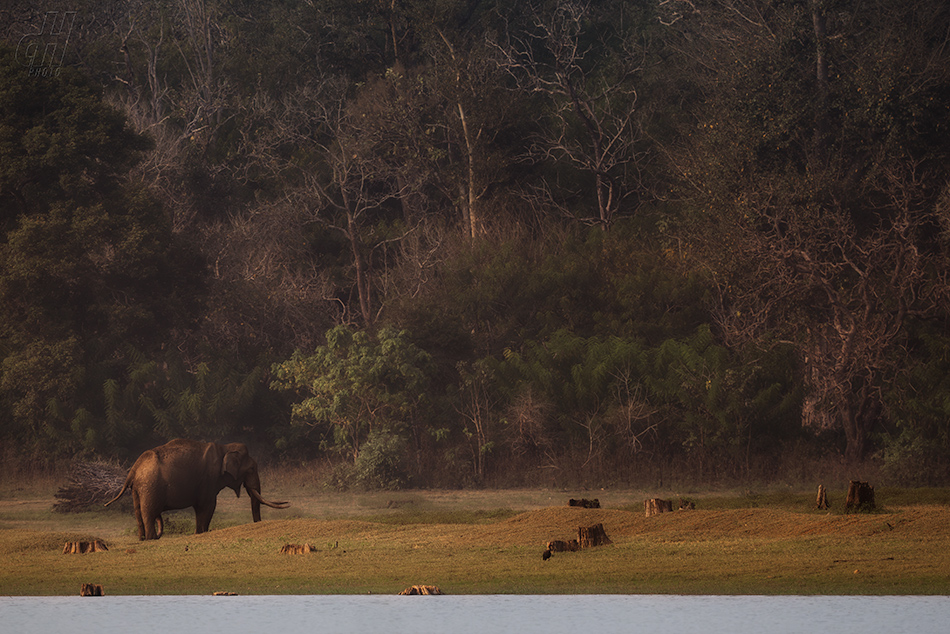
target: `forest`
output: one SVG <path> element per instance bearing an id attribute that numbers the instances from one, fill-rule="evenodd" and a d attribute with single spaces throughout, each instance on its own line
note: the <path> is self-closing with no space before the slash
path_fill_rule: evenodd
<path id="1" fill-rule="evenodd" d="M 950 484 L 950 7 L 942 0 L 134 0 L 11 0 L 0 9 L 0 461 L 10 470 L 93 456 L 128 463 L 140 452 L 176 437 L 245 442 L 271 464 L 315 465 L 333 487 L 603 486 L 689 482 L 807 481 L 827 466 L 905 486 Z"/>

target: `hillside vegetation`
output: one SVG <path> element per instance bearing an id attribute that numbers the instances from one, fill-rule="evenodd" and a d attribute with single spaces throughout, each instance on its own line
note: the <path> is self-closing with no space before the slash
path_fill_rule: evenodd
<path id="1" fill-rule="evenodd" d="M 326 483 L 340 490 L 499 487 L 672 487 L 867 479 L 896 486 L 946 486 L 950 479 L 950 4 L 943 0 L 160 0 L 119 4 L 103 0 L 4 0 L 0 29 L 0 471 L 51 469 L 78 457 L 131 462 L 143 451 L 177 437 L 246 443 L 262 465 L 318 466 Z"/>

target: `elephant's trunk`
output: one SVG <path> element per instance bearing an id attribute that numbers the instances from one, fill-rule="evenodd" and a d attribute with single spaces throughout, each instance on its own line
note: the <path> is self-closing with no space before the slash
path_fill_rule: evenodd
<path id="1" fill-rule="evenodd" d="M 284 501 L 276 502 L 267 500 L 262 497 L 260 492 L 261 488 L 260 484 L 260 480 L 256 470 L 248 473 L 245 479 L 245 488 L 251 500 L 252 517 L 254 522 L 261 521 L 260 509 L 262 504 L 277 509 L 287 508 L 290 504 Z"/>

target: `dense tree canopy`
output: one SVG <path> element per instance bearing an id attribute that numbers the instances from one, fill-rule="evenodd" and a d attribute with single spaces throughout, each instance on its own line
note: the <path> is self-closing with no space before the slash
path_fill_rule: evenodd
<path id="1" fill-rule="evenodd" d="M 97 0 L 51 4 L 42 11 L 16 0 L 0 21 L 0 290 L 0 435 L 10 455 L 64 457 L 84 452 L 126 457 L 171 436 L 256 442 L 259 454 L 285 460 L 325 460 L 334 466 L 333 483 L 365 486 L 649 482 L 686 478 L 808 478 L 804 470 L 842 461 L 855 476 L 872 467 L 898 482 L 944 482 L 950 450 L 947 398 L 950 214 L 950 10 L 942 0 L 603 0 L 388 0 L 166 0 L 115 5 Z M 56 44 L 56 62 L 25 57 L 25 43 Z M 42 27 L 50 12 L 71 17 L 67 39 Z"/>

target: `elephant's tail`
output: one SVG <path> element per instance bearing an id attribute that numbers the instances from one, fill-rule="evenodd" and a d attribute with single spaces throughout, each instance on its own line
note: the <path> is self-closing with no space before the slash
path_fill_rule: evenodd
<path id="1" fill-rule="evenodd" d="M 132 477 L 132 473 L 130 472 L 125 481 L 122 488 L 114 498 L 108 502 L 105 503 L 104 506 L 108 506 L 123 496 L 127 489 L 131 486 L 133 478 Z"/>

